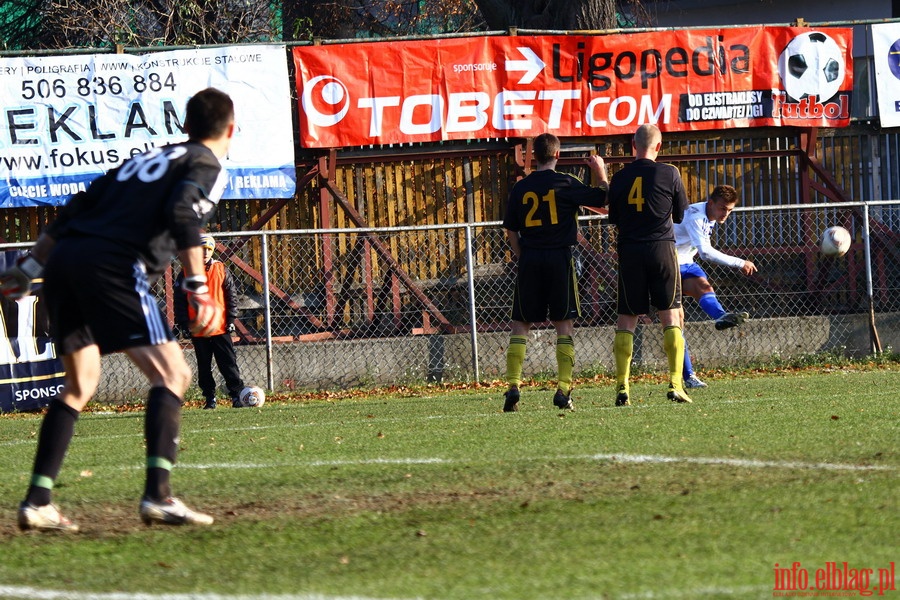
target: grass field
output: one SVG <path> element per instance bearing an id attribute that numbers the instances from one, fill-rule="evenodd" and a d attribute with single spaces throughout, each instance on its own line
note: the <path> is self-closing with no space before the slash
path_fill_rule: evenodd
<path id="1" fill-rule="evenodd" d="M 644 380 L 631 388 L 636 406 L 613 408 L 611 385 L 575 389 L 575 412 L 561 413 L 552 407 L 550 388 L 524 388 L 519 413 L 502 414 L 502 389 L 434 391 L 304 402 L 271 400 L 262 410 L 184 410 L 180 459 L 172 478 L 177 494 L 190 505 L 210 512 L 218 519 L 211 528 L 144 527 L 136 512 L 143 481 L 142 412 L 83 414 L 57 486 L 54 498 L 83 531 L 75 536 L 18 532 L 14 512 L 27 486 L 39 420 L 37 415 L 0 416 L 0 450 L 4 466 L 0 480 L 0 597 L 148 600 L 243 598 L 317 599 L 384 598 L 404 599 L 773 598 L 777 565 L 806 573 L 813 588 L 816 572 L 831 563 L 857 570 L 851 589 L 866 586 L 877 598 L 899 553 L 900 371 L 896 366 L 874 370 L 826 369 L 716 378 L 686 406 L 668 403 L 662 383 Z"/>

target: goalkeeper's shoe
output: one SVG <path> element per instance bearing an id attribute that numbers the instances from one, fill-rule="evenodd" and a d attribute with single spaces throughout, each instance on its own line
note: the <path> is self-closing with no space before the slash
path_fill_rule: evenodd
<path id="1" fill-rule="evenodd" d="M 188 524 L 193 525 L 211 525 L 214 520 L 212 516 L 192 510 L 177 498 L 169 497 L 161 501 L 155 501 L 145 497 L 140 502 L 140 515 L 144 523 L 149 525 L 155 522 L 174 525 Z"/>
<path id="2" fill-rule="evenodd" d="M 683 383 L 685 388 L 690 389 L 694 389 L 705 388 L 709 386 L 697 377 L 696 374 L 692 374 L 685 378 Z"/>
<path id="3" fill-rule="evenodd" d="M 558 388 L 555 393 L 553 399 L 553 405 L 562 410 L 574 410 L 574 406 L 569 396 L 571 392 L 567 394 L 563 392 Z"/>
<path id="4" fill-rule="evenodd" d="M 503 409 L 504 412 L 513 412 L 518 411 L 518 404 L 520 397 L 520 393 L 518 388 L 511 388 L 504 394 L 505 398 Z"/>
<path id="5" fill-rule="evenodd" d="M 615 406 L 628 406 L 631 404 L 629 398 L 629 394 L 627 389 L 625 385 L 620 385 L 618 389 L 616 398 L 615 402 Z"/>
<path id="6" fill-rule="evenodd" d="M 742 325 L 745 321 L 749 319 L 749 314 L 746 312 L 740 312 L 736 313 L 727 313 L 723 315 L 715 321 L 715 330 L 723 330 Z"/>
<path id="7" fill-rule="evenodd" d="M 688 395 L 682 390 L 676 389 L 673 387 L 669 387 L 667 394 L 667 398 L 673 402 L 682 403 L 692 403 L 692 401 Z"/>
<path id="8" fill-rule="evenodd" d="M 27 502 L 22 502 L 18 511 L 18 524 L 21 530 L 55 531 L 74 533 L 79 532 L 79 526 L 61 514 L 57 506 L 53 504 L 49 504 L 41 506 L 33 505 Z"/>

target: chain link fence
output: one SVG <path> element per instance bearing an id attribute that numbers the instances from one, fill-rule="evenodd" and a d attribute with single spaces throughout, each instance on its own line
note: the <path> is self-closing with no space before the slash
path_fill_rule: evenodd
<path id="1" fill-rule="evenodd" d="M 277 391 L 496 380 L 503 377 L 515 270 L 502 227 L 494 222 L 426 227 L 218 233 L 216 258 L 223 261 L 235 279 L 240 311 L 235 340 L 244 382 Z M 899 344 L 900 322 L 900 201 L 737 208 L 725 224 L 713 229 L 713 243 L 719 250 L 754 261 L 760 272 L 750 278 L 733 269 L 701 262 L 727 311 L 747 311 L 752 319 L 740 327 L 718 332 L 693 299 L 685 297 L 686 333 L 695 368 L 702 369 L 825 352 L 862 356 Z M 582 217 L 575 251 L 582 315 L 576 324 L 576 373 L 612 373 L 616 290 L 615 229 L 601 216 Z M 104 376 L 97 399 L 111 401 L 144 397 L 146 386 L 142 376 L 122 354 L 104 357 Z M 555 373 L 555 333 L 548 323 L 533 328 L 523 372 L 526 376 Z M 659 326 L 651 313 L 638 328 L 634 361 L 651 369 L 666 365 Z M 818 237 L 830 225 L 842 225 L 850 231 L 854 242 L 845 257 L 829 258 L 818 253 Z M 172 324 L 172 282 L 177 264 L 155 286 L 159 302 Z M 195 365 L 190 339 L 180 339 L 191 365 Z"/>

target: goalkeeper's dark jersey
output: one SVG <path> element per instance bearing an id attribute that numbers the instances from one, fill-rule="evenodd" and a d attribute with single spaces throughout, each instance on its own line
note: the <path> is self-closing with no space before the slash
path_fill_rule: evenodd
<path id="1" fill-rule="evenodd" d="M 514 185 L 510 193 L 503 223 L 504 228 L 519 233 L 521 248 L 561 248 L 574 245 L 577 240 L 577 215 L 579 206 L 604 207 L 607 201 L 606 187 L 591 187 L 572 176 L 549 169 L 533 171 Z"/>
<path id="2" fill-rule="evenodd" d="M 618 226 L 617 245 L 621 245 L 661 241 L 675 241 L 673 223 L 680 223 L 689 204 L 679 172 L 673 165 L 646 159 L 637 159 L 628 164 L 613 175 L 609 187 L 609 222 Z"/>
<path id="3" fill-rule="evenodd" d="M 124 247 L 143 260 L 150 275 L 158 275 L 168 266 L 177 250 L 200 245 L 200 229 L 208 219 L 224 191 L 226 177 L 218 160 L 210 149 L 200 143 L 186 142 L 152 149 L 129 160 L 95 180 L 86 191 L 75 194 L 61 210 L 59 216 L 45 231 L 56 240 L 82 236 L 104 239 Z"/>

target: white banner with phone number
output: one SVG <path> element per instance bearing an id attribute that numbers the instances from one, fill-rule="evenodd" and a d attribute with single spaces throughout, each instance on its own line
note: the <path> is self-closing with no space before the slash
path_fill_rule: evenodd
<path id="1" fill-rule="evenodd" d="M 179 50 L 139 55 L 107 54 L 0 58 L 0 208 L 64 204 L 71 194 L 87 187 L 94 178 L 146 149 L 187 139 L 183 127 L 185 106 L 189 98 L 202 88 L 213 87 L 226 91 L 235 101 L 237 132 L 228 156 L 222 162 L 230 177 L 224 199 L 292 197 L 296 184 L 290 90 L 285 46 L 271 45 Z"/>

